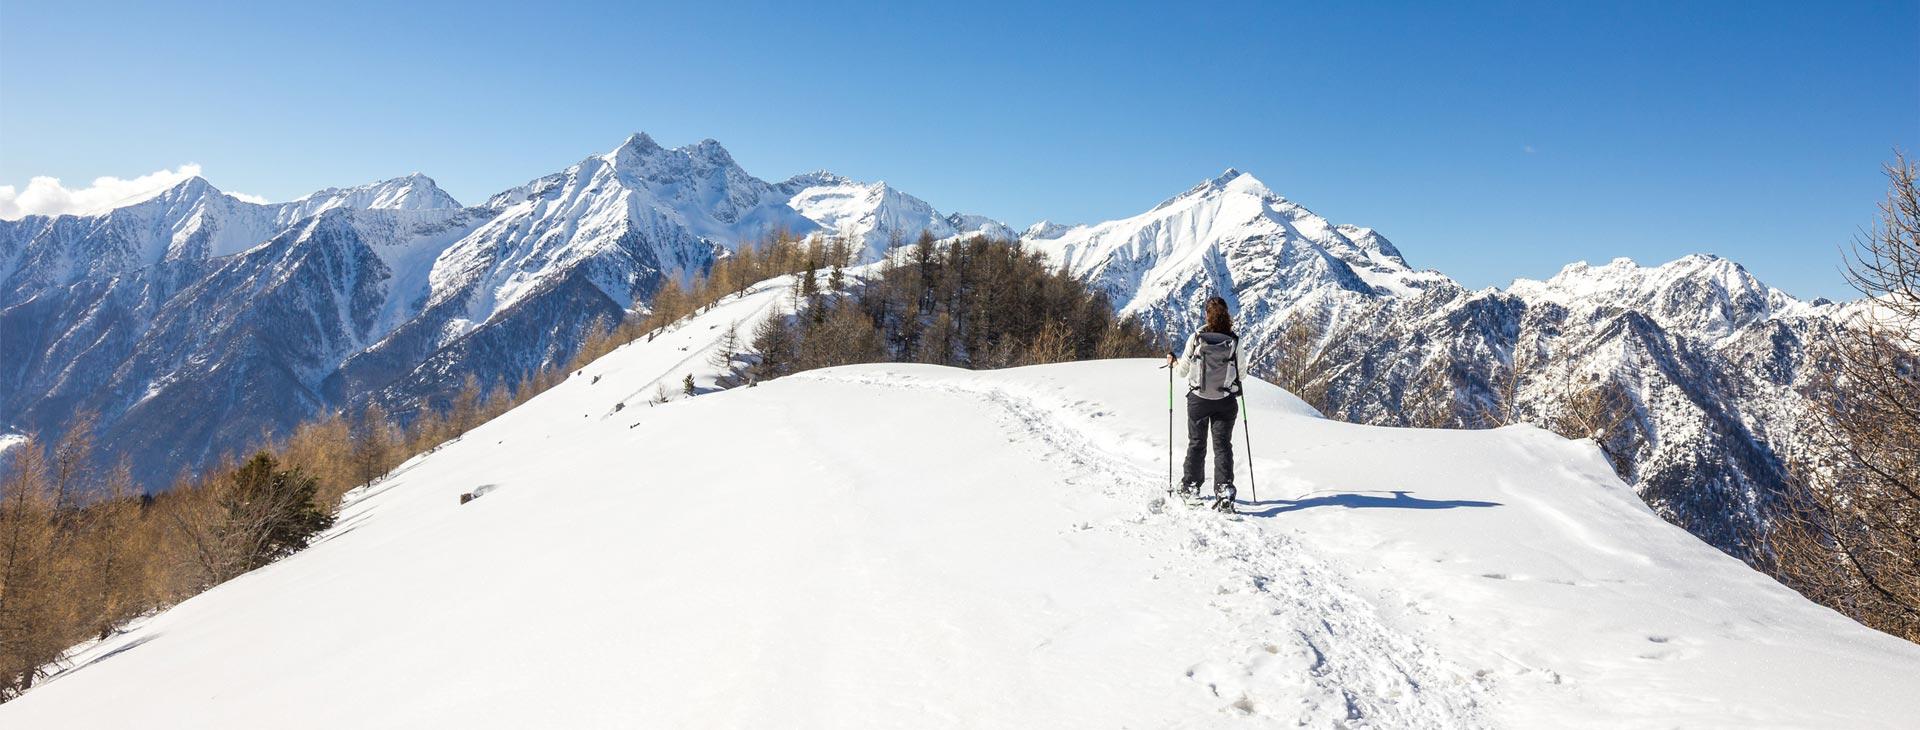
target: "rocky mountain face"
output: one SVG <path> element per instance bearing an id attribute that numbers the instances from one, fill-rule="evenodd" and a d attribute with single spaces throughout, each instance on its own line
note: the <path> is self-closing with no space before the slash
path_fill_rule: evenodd
<path id="1" fill-rule="evenodd" d="M 127 456 L 150 489 L 230 451 L 249 447 L 323 411 L 376 400 L 402 415 L 448 394 L 470 374 L 483 383 L 513 382 L 529 372 L 570 358 L 594 322 L 621 317 L 669 277 L 687 280 L 736 248 L 777 230 L 847 234 L 882 252 L 887 242 L 971 231 L 1008 232 L 1003 225 L 975 217 L 941 215 L 923 201 L 881 184 L 867 185 L 821 172 L 774 185 L 747 174 L 716 141 L 669 149 L 638 133 L 613 150 L 465 208 L 420 174 L 353 188 L 330 188 L 291 202 L 261 205 L 232 198 L 199 178 L 98 216 L 29 217 L 0 223 L 0 433 L 57 433 L 82 410 L 99 414 L 101 452 Z"/>
<path id="2" fill-rule="evenodd" d="M 1721 259 L 1690 257 L 1656 268 L 1617 261 L 1607 267 L 1620 277 L 1585 297 L 1566 298 L 1567 275 L 1545 282 L 1519 282 L 1507 292 L 1441 287 L 1420 298 L 1385 302 L 1354 317 L 1332 318 L 1323 351 L 1316 353 L 1328 405 L 1342 418 L 1372 423 L 1479 427 L 1518 421 L 1554 426 L 1583 388 L 1617 386 L 1627 410 L 1623 423 L 1602 438 L 1626 477 L 1656 511 L 1724 550 L 1746 557 L 1754 536 L 1773 512 L 1785 478 L 1781 461 L 1799 445 L 1808 405 L 1800 391 L 1810 344 L 1830 331 L 1832 305 L 1813 307 L 1794 301 L 1785 306 L 1715 311 L 1714 305 L 1738 302 L 1739 292 L 1722 286 L 1729 281 L 1757 285 L 1745 271 Z M 1633 279 L 1678 277 L 1657 300 L 1623 307 L 1633 293 Z M 1733 280 L 1698 276 L 1714 270 L 1735 273 Z"/>
<path id="3" fill-rule="evenodd" d="M 1332 416 L 1358 422 L 1406 426 L 1483 427 L 1523 421 L 1551 426 L 1560 421 L 1577 394 L 1604 386 L 1619 394 L 1625 422 L 1602 437 L 1626 477 L 1661 515 L 1732 554 L 1747 557 L 1753 535 L 1770 516 L 1785 479 L 1781 460 L 1800 443 L 1807 403 L 1799 391 L 1811 343 L 1829 331 L 1840 305 L 1803 302 L 1765 286 L 1734 262 L 1700 254 L 1652 268 L 1621 259 L 1600 267 L 1574 263 L 1549 281 L 1517 281 L 1508 290 L 1468 290 L 1438 272 L 1412 270 L 1393 244 L 1369 229 L 1334 225 L 1272 192 L 1250 176 L 1231 170 L 1136 217 L 1089 226 L 1036 225 L 1023 238 L 1074 273 L 1100 286 L 1123 311 L 1138 315 L 1177 341 L 1197 325 L 1201 302 L 1217 293 L 1229 302 L 1257 373 L 1272 374 L 1297 369 L 1314 374 L 1298 386 L 1314 393 Z"/>
<path id="4" fill-rule="evenodd" d="M 444 397 L 469 375 L 485 383 L 510 382 L 535 369 L 569 359 L 592 324 L 642 307 L 663 280 L 688 278 L 772 230 L 847 236 L 872 260 L 923 235 L 1016 237 L 1006 225 L 980 216 L 943 213 L 896 188 L 815 171 L 774 184 L 749 175 L 713 140 L 668 150 L 639 133 L 609 152 L 464 207 L 419 174 L 263 206 L 231 198 L 199 178 L 98 216 L 33 217 L 0 223 L 0 430 L 55 432 L 82 409 L 100 414 L 103 451 L 130 456 L 149 486 L 322 412 L 375 400 L 403 414 Z M 1334 224 L 1231 169 L 1134 217 L 1090 225 L 1035 224 L 1017 237 L 1106 293 L 1118 309 L 1175 338 L 1185 336 L 1206 296 L 1221 295 L 1234 311 L 1257 374 L 1311 371 L 1310 389 L 1336 417 L 1375 424 L 1480 427 L 1515 421 L 1552 424 L 1577 390 L 1608 383 L 1623 393 L 1630 414 L 1603 439 L 1627 478 L 1661 514 L 1729 552 L 1742 556 L 1782 487 L 1782 460 L 1797 447 L 1807 404 L 1799 393 L 1810 343 L 1825 335 L 1844 305 L 1800 301 L 1765 286 L 1734 262 L 1693 255 L 1661 266 L 1574 264 L 1547 281 L 1518 281 L 1506 290 L 1468 290 L 1439 272 L 1414 270 L 1389 240 L 1368 228 Z"/>
<path id="5" fill-rule="evenodd" d="M 1207 297 L 1224 296 L 1249 343 L 1269 342 L 1286 319 L 1304 311 L 1340 311 L 1378 300 L 1410 295 L 1451 281 L 1439 273 L 1412 271 L 1392 244 L 1368 228 L 1336 225 L 1275 194 L 1248 173 L 1231 170 L 1166 201 L 1139 216 L 1088 226 L 1035 225 L 1022 237 L 1026 244 L 1047 254 L 1074 275 L 1099 287 L 1123 314 L 1136 315 L 1158 330 L 1182 336 Z"/>
<path id="6" fill-rule="evenodd" d="M 780 185 L 781 192 L 789 197 L 789 204 L 812 221 L 849 237 L 860 246 L 864 261 L 876 261 L 891 248 L 914 243 L 924 234 L 937 239 L 974 234 L 1010 240 L 1016 236 L 1009 226 L 983 216 L 960 214 L 943 216 L 926 203 L 884 183 L 862 184 L 822 171 L 793 177 Z"/>

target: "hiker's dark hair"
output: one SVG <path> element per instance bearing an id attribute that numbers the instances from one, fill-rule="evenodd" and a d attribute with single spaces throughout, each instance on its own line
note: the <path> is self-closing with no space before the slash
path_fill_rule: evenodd
<path id="1" fill-rule="evenodd" d="M 1202 331 L 1233 335 L 1232 323 L 1227 304 L 1225 300 L 1217 295 L 1208 299 L 1205 304 L 1205 314 L 1206 324 Z"/>

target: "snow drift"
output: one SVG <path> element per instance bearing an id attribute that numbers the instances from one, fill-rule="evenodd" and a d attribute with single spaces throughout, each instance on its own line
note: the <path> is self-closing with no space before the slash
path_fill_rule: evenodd
<path id="1" fill-rule="evenodd" d="M 711 369 L 706 351 L 721 328 L 784 313 L 778 279 L 654 339 L 626 345 L 541 396 L 349 498 L 337 526 L 304 552 L 211 590 L 75 656 L 72 668 L 0 710 L 5 728 L 820 727 L 1898 727 L 1919 713 L 1920 648 L 1865 629 L 1792 593 L 1654 516 L 1590 446 L 1525 426 L 1483 432 L 1389 429 L 1327 421 L 1281 389 L 1254 382 L 1248 400 L 1253 459 L 1242 459 L 1243 522 L 1164 503 L 1168 423 L 1164 373 L 1148 360 L 1092 362 L 986 372 L 906 365 L 847 366 L 651 406 L 662 384 Z"/>

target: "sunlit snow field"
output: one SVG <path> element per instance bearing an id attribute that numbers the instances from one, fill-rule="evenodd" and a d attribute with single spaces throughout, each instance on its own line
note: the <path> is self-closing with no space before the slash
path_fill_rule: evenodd
<path id="1" fill-rule="evenodd" d="M 1807 601 L 1652 515 L 1591 446 L 1524 426 L 1482 432 L 1388 429 L 1325 421 L 1283 390 L 1255 382 L 1248 397 L 1253 459 L 1241 458 L 1242 522 L 1164 502 L 1168 425 L 1166 373 L 1150 360 L 1103 361 L 986 372 L 898 364 L 843 367 L 652 406 L 648 400 L 689 373 L 711 384 L 710 347 L 726 328 L 785 311 L 783 285 L 776 280 L 656 338 L 619 349 L 536 399 L 349 498 L 337 526 L 307 551 L 219 587 L 78 654 L 71 669 L 0 709 L 0 728 L 1044 727 L 1596 727 L 1907 727 L 1919 713 L 1920 648 L 1868 630 Z"/>

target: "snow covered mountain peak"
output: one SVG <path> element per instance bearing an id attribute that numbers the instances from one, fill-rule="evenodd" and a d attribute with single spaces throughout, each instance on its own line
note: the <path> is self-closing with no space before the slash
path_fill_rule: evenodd
<path id="1" fill-rule="evenodd" d="M 418 171 L 407 175 L 365 185 L 343 188 L 326 188 L 285 204 L 300 216 L 311 215 L 338 208 L 413 210 L 446 209 L 463 207 L 452 196 L 438 187 L 434 180 Z"/>
<path id="2" fill-rule="evenodd" d="M 643 132 L 633 134 L 612 150 L 494 196 L 482 207 L 499 215 L 453 246 L 432 277 L 436 303 L 464 302 L 465 312 L 449 325 L 457 330 L 491 321 L 501 313 L 565 280 L 585 278 L 619 308 L 646 296 L 666 277 L 684 280 L 704 270 L 722 251 L 749 244 L 775 229 L 805 234 L 823 230 L 851 237 L 865 246 L 865 260 L 876 260 L 893 241 L 910 242 L 926 230 L 941 238 L 954 234 L 955 225 L 924 202 L 884 183 L 862 184 L 825 171 L 798 175 L 776 186 L 744 171 L 720 142 L 710 139 L 668 149 Z M 987 223 L 967 220 L 976 229 Z"/>
<path id="3" fill-rule="evenodd" d="M 129 201 L 103 213 L 89 216 L 32 216 L 0 225 L 0 308 L 49 288 L 127 273 L 158 264 L 207 261 L 253 249 L 302 220 L 328 211 L 384 209 L 415 211 L 458 209 L 460 205 L 423 175 L 416 174 L 362 186 L 324 189 L 294 201 L 279 203 L 254 203 L 224 193 L 202 177 L 192 176 L 158 192 Z"/>
<path id="4" fill-rule="evenodd" d="M 115 209 L 151 200 L 162 198 L 178 201 L 195 200 L 208 195 L 225 195 L 221 191 L 202 176 L 193 175 L 170 187 L 143 197 L 138 196 L 124 200 L 114 206 Z"/>
<path id="5" fill-rule="evenodd" d="M 646 133 L 642 131 L 633 133 L 612 151 L 607 156 L 610 162 L 623 154 L 634 156 L 645 156 L 665 149 Z"/>
<path id="6" fill-rule="evenodd" d="M 1058 238 L 1072 230 L 1085 227 L 1083 224 L 1062 224 L 1047 220 L 1041 220 L 1028 227 L 1021 235 L 1022 240 L 1037 240 Z"/>
<path id="7" fill-rule="evenodd" d="M 1570 284 L 1576 281 L 1621 281 L 1634 280 L 1651 275 L 1663 275 L 1672 277 L 1705 275 L 1738 285 L 1744 285 L 1752 280 L 1751 275 L 1738 263 L 1713 254 L 1696 252 L 1657 266 L 1642 266 L 1630 257 L 1617 257 L 1605 264 L 1597 266 L 1584 261 L 1568 264 L 1548 282 Z"/>
<path id="8" fill-rule="evenodd" d="M 816 186 L 831 186 L 853 184 L 855 181 L 826 170 L 818 170 L 793 176 L 779 185 L 784 190 L 795 191 Z"/>
<path id="9" fill-rule="evenodd" d="M 1209 198 L 1227 194 L 1240 194 L 1277 203 L 1286 203 L 1285 199 L 1276 194 L 1251 174 L 1231 167 L 1220 175 L 1200 183 L 1191 188 L 1160 203 L 1151 210 L 1157 210 L 1178 205 L 1189 200 Z"/>
<path id="10" fill-rule="evenodd" d="M 997 220 L 982 215 L 954 213 L 947 216 L 947 222 L 961 235 L 971 235 L 976 234 L 999 240 L 1013 240 L 1018 238 L 1017 233 L 1009 226 Z"/>
<path id="11" fill-rule="evenodd" d="M 1751 324 L 1776 317 L 1807 315 L 1814 306 L 1764 284 L 1739 263 L 1711 254 L 1692 254 L 1652 268 L 1623 257 L 1598 266 L 1582 262 L 1571 264 L 1546 281 L 1517 279 L 1508 292 L 1532 300 L 1606 314 L 1626 310 L 1644 311 L 1663 326 L 1703 338 L 1707 342 L 1715 342 Z"/>
<path id="12" fill-rule="evenodd" d="M 203 177 L 194 174 L 168 187 L 141 193 L 114 202 L 107 210 L 89 215 L 68 216 L 78 218 L 98 218 L 110 215 L 117 211 L 133 208 L 153 209 L 195 205 L 210 197 L 228 198 L 240 203 L 239 199 L 228 196 Z"/>
<path id="13" fill-rule="evenodd" d="M 1737 262 L 1710 254 L 1691 254 L 1653 267 L 1644 267 L 1629 257 L 1619 257 L 1601 265 L 1577 261 L 1566 266 L 1549 280 L 1515 279 L 1508 292 L 1563 302 L 1586 300 L 1607 304 L 1625 304 L 1631 300 L 1644 300 L 1679 287 L 1739 300 L 1748 297 L 1757 300 L 1792 299 L 1764 283 Z"/>
<path id="14" fill-rule="evenodd" d="M 336 208 L 414 210 L 463 207 L 453 197 L 444 191 L 428 176 L 417 172 L 408 175 L 357 186 L 324 188 L 284 203 L 257 203 L 228 195 L 201 176 L 191 176 L 170 187 L 120 201 L 110 209 L 93 217 L 140 215 L 144 213 L 127 210 L 134 208 L 148 209 L 195 205 L 218 198 L 216 205 L 224 209 L 251 209 L 282 222 L 288 222 Z"/>
<path id="15" fill-rule="evenodd" d="M 716 140 L 711 138 L 705 138 L 686 148 L 690 157 L 702 160 L 710 166 L 724 168 L 729 167 L 738 169 L 738 165 L 727 149 Z"/>
<path id="16" fill-rule="evenodd" d="M 602 157 L 620 173 L 657 182 L 673 182 L 688 176 L 707 177 L 719 172 L 731 182 L 749 180 L 762 186 L 768 185 L 744 172 L 720 143 L 712 139 L 704 139 L 696 143 L 675 148 L 664 148 L 646 133 L 635 133 L 617 148 Z"/>
<path id="17" fill-rule="evenodd" d="M 793 177 L 776 187 L 788 196 L 787 205 L 823 228 L 848 237 L 863 248 L 863 261 L 877 261 L 891 246 L 912 243 L 925 234 L 941 239 L 968 234 L 978 234 L 1001 238 L 1013 238 L 1013 229 L 1000 222 L 983 216 L 958 214 L 943 215 L 927 202 L 883 181 L 862 183 L 825 171 L 818 171 Z"/>
<path id="18" fill-rule="evenodd" d="M 1044 221 L 1031 228 L 1023 239 L 1075 275 L 1103 290 L 1123 314 L 1140 314 L 1151 326 L 1176 337 L 1185 334 L 1191 315 L 1208 296 L 1221 295 L 1241 320 L 1249 323 L 1248 338 L 1257 341 L 1298 309 L 1317 311 L 1333 302 L 1410 295 L 1452 281 L 1436 272 L 1414 272 L 1391 243 L 1369 228 L 1336 225 L 1273 192 L 1251 174 L 1232 168 L 1134 217 L 1067 229 Z"/>
<path id="19" fill-rule="evenodd" d="M 1276 228 L 1281 232 L 1308 238 L 1317 244 L 1364 263 L 1367 268 L 1409 269 L 1400 252 L 1388 241 L 1370 228 L 1345 224 L 1337 225 L 1276 193 L 1253 175 L 1235 168 L 1228 168 L 1225 172 L 1161 203 L 1145 215 L 1150 216 L 1159 211 L 1173 211 L 1198 206 L 1210 216 L 1228 216 L 1224 223 L 1241 222 L 1254 230 L 1269 232 Z"/>

